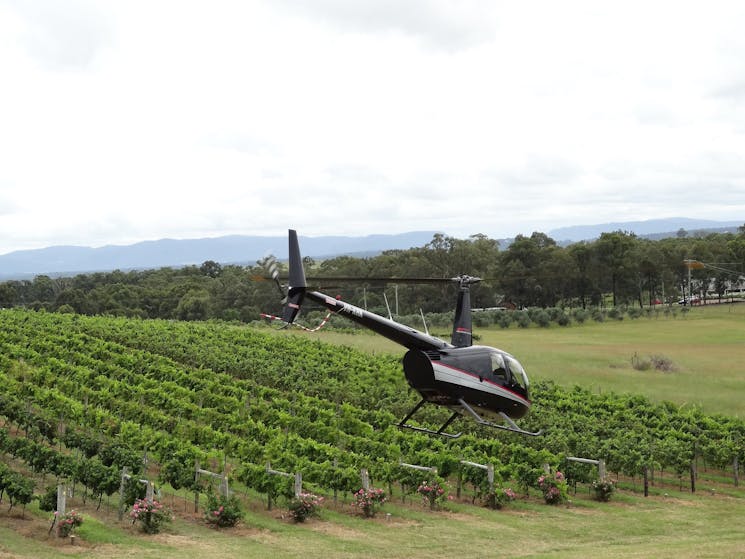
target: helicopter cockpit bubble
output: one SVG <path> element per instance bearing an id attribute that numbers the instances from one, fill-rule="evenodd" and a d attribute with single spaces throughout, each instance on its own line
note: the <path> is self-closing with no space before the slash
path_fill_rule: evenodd
<path id="1" fill-rule="evenodd" d="M 521 389 L 527 398 L 529 386 L 528 377 L 520 363 L 511 354 L 494 349 L 490 353 L 493 374 L 498 378 L 503 379 L 507 384 Z"/>
<path id="2" fill-rule="evenodd" d="M 529 381 L 526 372 L 520 363 L 512 356 L 506 353 L 505 352 L 504 357 L 505 363 L 509 369 L 512 382 L 522 388 L 527 396 L 529 388 Z"/>

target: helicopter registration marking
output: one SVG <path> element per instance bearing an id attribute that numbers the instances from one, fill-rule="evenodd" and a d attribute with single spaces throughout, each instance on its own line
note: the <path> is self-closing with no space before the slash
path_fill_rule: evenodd
<path id="1" fill-rule="evenodd" d="M 348 303 L 343 303 L 343 306 L 342 311 L 346 312 L 351 315 L 362 318 L 361 317 L 363 316 L 363 310 L 352 305 L 346 304 Z"/>

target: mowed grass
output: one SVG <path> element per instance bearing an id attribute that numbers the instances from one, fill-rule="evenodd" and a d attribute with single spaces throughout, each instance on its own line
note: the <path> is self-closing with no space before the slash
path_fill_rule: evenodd
<path id="1" fill-rule="evenodd" d="M 475 343 L 498 347 L 516 356 L 521 362 L 532 380 L 550 379 L 564 386 L 579 385 L 595 391 L 609 391 L 644 395 L 654 401 L 670 401 L 680 405 L 699 405 L 708 413 L 718 413 L 745 418 L 745 303 L 730 305 L 715 305 L 694 308 L 685 314 L 678 310 L 677 316 L 615 320 L 600 323 L 589 321 L 580 325 L 520 328 L 514 325 L 507 329 L 497 327 L 473 328 L 478 339 Z M 329 342 L 349 346 L 373 353 L 390 353 L 402 356 L 405 351 L 401 347 L 377 335 L 364 333 L 352 334 L 322 331 L 312 335 Z M 669 372 L 653 370 L 640 371 L 631 366 L 634 355 L 647 361 L 650 356 L 663 356 L 671 361 L 676 370 Z M 449 340 L 449 334 L 438 330 L 438 335 Z"/>
<path id="2" fill-rule="evenodd" d="M 534 494 L 530 499 L 521 498 L 500 512 L 461 503 L 448 503 L 448 510 L 432 512 L 417 503 L 404 505 L 394 498 L 374 520 L 353 515 L 350 505 L 324 509 L 320 518 L 296 525 L 281 517 L 282 511 L 267 512 L 256 506 L 248 513 L 243 526 L 216 532 L 195 519 L 179 518 L 163 533 L 151 537 L 135 531 L 128 522 L 117 522 L 113 513 L 103 522 L 84 509 L 85 520 L 75 545 L 46 534 L 48 515 L 30 510 L 23 521 L 0 511 L 0 558 L 84 557 L 94 559 L 115 559 L 129 557 L 223 559 L 227 557 L 329 559 L 379 557 L 402 558 L 495 557 L 508 558 L 565 558 L 597 556 L 607 558 L 739 558 L 745 556 L 745 533 L 739 528 L 745 509 L 743 491 L 728 490 L 728 495 L 693 494 L 659 490 L 648 498 L 623 490 L 608 504 L 591 501 L 582 488 L 567 506 L 553 507 L 540 503 Z"/>

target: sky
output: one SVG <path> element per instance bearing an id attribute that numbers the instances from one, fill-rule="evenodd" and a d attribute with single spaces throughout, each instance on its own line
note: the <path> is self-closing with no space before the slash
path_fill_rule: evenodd
<path id="1" fill-rule="evenodd" d="M 307 236 L 439 231 L 461 239 L 479 233 L 498 239 L 566 226 L 682 216 L 745 222 L 745 2 L 662 2 L 419 0 L 212 0 L 208 1 L 0 0 L 0 253 L 57 245 L 103 246 L 163 238 L 200 238 L 233 234 L 282 235 L 290 227 Z"/>

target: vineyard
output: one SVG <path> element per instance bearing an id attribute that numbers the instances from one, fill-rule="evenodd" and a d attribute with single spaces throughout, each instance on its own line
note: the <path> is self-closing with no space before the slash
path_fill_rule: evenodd
<path id="1" fill-rule="evenodd" d="M 401 463 L 436 468 L 437 479 L 449 482 L 451 496 L 459 502 L 481 504 L 489 500 L 486 470 L 463 464 L 491 464 L 496 488 L 513 488 L 521 499 L 535 500 L 548 473 L 561 472 L 570 488 L 598 482 L 598 469 L 567 457 L 603 458 L 611 477 L 641 491 L 645 480 L 673 480 L 677 489 L 695 493 L 700 470 L 715 470 L 723 487 L 739 487 L 739 466 L 745 457 L 745 423 L 742 419 L 708 414 L 695 407 L 652 402 L 640 396 L 621 396 L 543 382 L 533 385 L 534 407 L 521 426 L 545 432 L 542 437 L 528 438 L 464 425 L 465 434 L 457 440 L 444 440 L 398 430 L 394 425 L 417 400 L 405 384 L 398 357 L 365 353 L 296 336 L 278 336 L 250 327 L 226 324 L 96 317 L 5 309 L 0 314 L 0 492 L 17 511 L 61 479 L 80 487 L 85 498 L 100 507 L 104 499 L 116 499 L 121 489 L 123 467 L 134 478 L 144 477 L 165 491 L 196 494 L 196 505 L 209 497 L 210 481 L 204 476 L 195 482 L 195 464 L 228 476 L 254 510 L 292 497 L 292 480 L 267 471 L 301 472 L 303 488 L 332 501 L 351 501 L 362 485 L 360 470 L 367 470 L 371 485 L 385 490 L 390 500 L 419 502 L 424 471 L 405 467 Z M 445 410 L 432 409 L 420 416 L 436 427 L 448 416 Z"/>

